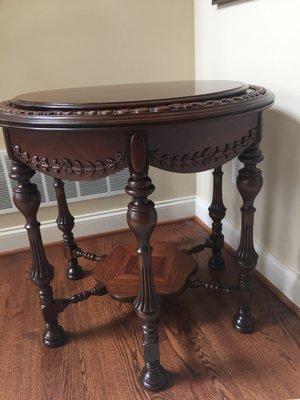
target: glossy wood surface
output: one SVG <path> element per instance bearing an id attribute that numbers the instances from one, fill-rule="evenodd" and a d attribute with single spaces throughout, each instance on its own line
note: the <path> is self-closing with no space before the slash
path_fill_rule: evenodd
<path id="1" fill-rule="evenodd" d="M 191 121 L 227 115 L 235 115 L 252 111 L 260 111 L 270 106 L 274 100 L 273 94 L 262 87 L 229 81 L 186 81 L 180 82 L 153 83 L 123 86 L 81 88 L 21 95 L 14 99 L 0 102 L 0 125 L 10 127 L 28 127 L 45 129 L 50 127 L 58 129 L 67 128 L 77 129 L 84 128 L 99 128 L 107 126 L 111 127 L 115 126 L 122 127 L 158 124 L 181 121 Z"/>
<path id="2" fill-rule="evenodd" d="M 61 110 L 66 109 L 88 109 L 92 108 L 103 109 L 113 106 L 117 106 L 152 105 L 161 104 L 172 101 L 195 101 L 237 95 L 247 90 L 248 86 L 241 82 L 229 81 L 209 81 L 186 81 L 162 82 L 135 84 L 103 86 L 95 86 L 64 89 L 36 92 L 23 94 L 12 99 L 13 104 L 26 108 L 49 109 L 56 108 Z"/>
<path id="3" fill-rule="evenodd" d="M 300 397 L 299 344 L 300 323 L 298 318 L 259 281 L 254 282 L 254 305 L 253 310 L 258 322 L 258 331 L 249 335 L 241 335 L 231 327 L 231 319 L 237 304 L 234 298 L 200 290 L 189 290 L 179 297 L 170 299 L 162 306 L 160 327 L 161 343 L 161 359 L 168 372 L 171 387 L 158 394 L 144 392 L 139 385 L 139 372 L 143 364 L 140 340 L 140 326 L 131 305 L 112 301 L 109 297 L 94 298 L 68 308 L 61 316 L 61 321 L 70 336 L 70 341 L 66 346 L 56 349 L 47 349 L 40 345 L 41 314 L 37 312 L 38 298 L 29 280 L 24 282 L 24 275 L 30 264 L 30 253 L 26 251 L 0 257 L 1 291 L 2 304 L 0 308 L 1 329 L 0 334 L 0 398 L 4 400 L 150 400 L 253 400 L 273 400 L 296 399 Z M 193 220 L 156 227 L 152 240 L 163 241 L 167 237 L 169 242 L 185 248 L 205 239 L 208 235 Z M 55 294 L 60 297 L 66 297 L 83 289 L 89 289 L 94 283 L 92 276 L 86 276 L 83 281 L 67 282 L 65 275 L 65 261 L 62 244 L 45 248 L 49 261 L 55 266 L 56 274 L 53 284 Z M 134 240 L 129 231 L 79 241 L 80 246 L 98 253 L 109 253 L 115 246 L 128 244 Z M 237 279 L 237 270 L 231 254 L 225 251 L 226 270 L 221 274 L 223 283 Z M 207 269 L 207 263 L 211 254 L 208 250 L 197 255 L 200 267 L 199 277 L 210 280 L 212 276 Z M 83 259 L 84 268 L 90 271 L 94 265 Z"/>
<path id="4" fill-rule="evenodd" d="M 139 271 L 135 245 L 131 244 L 117 247 L 93 270 L 93 277 L 99 282 L 103 283 L 111 296 L 121 300 L 133 299 L 137 296 L 139 287 Z M 179 293 L 184 289 L 187 281 L 190 276 L 197 271 L 197 264 L 194 259 L 183 252 L 179 251 L 176 245 L 173 245 L 166 242 L 152 242 L 153 250 L 152 254 L 153 260 L 153 268 L 154 284 L 156 292 L 160 295 L 167 295 Z"/>
<path id="5" fill-rule="evenodd" d="M 126 129 L 120 128 L 104 128 L 100 130 L 87 129 L 83 130 L 71 130 L 63 131 L 57 130 L 27 129 L 11 128 L 6 130 L 7 146 L 13 156 L 32 168 L 55 178 L 80 181 L 81 180 L 93 180 L 110 175 L 128 166 L 130 155 L 127 147 L 128 137 Z M 228 117 L 189 122 L 179 122 L 170 124 L 150 126 L 146 129 L 133 129 L 138 132 L 143 132 L 147 137 L 147 147 L 150 165 L 169 171 L 184 173 L 198 172 L 214 168 L 223 164 L 242 153 L 249 145 L 255 141 L 259 130 L 259 112 Z M 51 136 L 51 140 L 46 139 Z"/>

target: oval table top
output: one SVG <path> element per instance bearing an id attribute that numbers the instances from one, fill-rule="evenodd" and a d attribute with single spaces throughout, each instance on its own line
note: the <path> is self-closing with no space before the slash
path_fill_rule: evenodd
<path id="1" fill-rule="evenodd" d="M 46 110 L 53 109 L 67 110 L 72 109 L 97 109 L 101 110 L 111 107 L 122 107 L 147 106 L 180 101 L 189 101 L 206 100 L 214 98 L 237 95 L 247 90 L 250 87 L 241 82 L 227 81 L 180 81 L 176 82 L 166 82 L 142 83 L 122 85 L 96 86 L 62 89 L 28 93 L 18 96 L 10 101 L 16 106 L 28 109 L 42 109 Z"/>
<path id="2" fill-rule="evenodd" d="M 274 100 L 273 94 L 261 87 L 248 85 L 241 82 L 229 81 L 176 81 L 174 82 L 161 82 L 137 84 L 86 87 L 54 90 L 30 93 L 17 96 L 11 100 L 0 103 L 0 126 L 6 126 L 64 127 L 76 127 L 80 128 L 105 126 L 161 123 L 173 121 L 195 120 L 242 113 L 260 110 L 271 105 Z"/>

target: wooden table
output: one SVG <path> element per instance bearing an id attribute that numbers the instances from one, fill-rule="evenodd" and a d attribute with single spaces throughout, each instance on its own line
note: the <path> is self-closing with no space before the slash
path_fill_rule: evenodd
<path id="1" fill-rule="evenodd" d="M 256 165 L 263 159 L 259 146 L 262 134 L 262 112 L 274 102 L 274 96 L 264 88 L 231 81 L 184 81 L 66 89 L 25 94 L 0 104 L 0 124 L 3 128 L 7 151 L 12 162 L 11 177 L 17 182 L 13 197 L 15 205 L 26 218 L 26 225 L 32 254 L 31 281 L 38 286 L 45 324 L 44 343 L 51 347 L 62 345 L 66 334 L 58 322 L 58 315 L 69 305 L 96 295 L 109 295 L 120 301 L 133 301 L 135 310 L 142 323 L 145 367 L 140 375 L 145 389 L 160 390 L 166 385 L 166 374 L 159 360 L 159 347 L 157 320 L 163 296 L 181 293 L 186 287 L 201 288 L 230 293 L 235 290 L 238 294 L 238 308 L 232 324 L 239 332 L 248 333 L 254 330 L 254 321 L 251 311 L 252 286 L 251 277 L 258 258 L 253 245 L 254 201 L 262 186 L 262 174 Z M 138 245 L 116 247 L 110 255 L 98 255 L 83 251 L 76 244 L 73 237 L 74 219 L 69 212 L 64 191 L 63 180 L 89 181 L 110 175 L 128 166 L 131 173 L 125 190 L 132 197 L 128 207 L 127 219 L 129 227 L 136 237 Z M 212 203 L 208 211 L 213 221 L 212 233 L 206 242 L 182 251 L 167 243 L 153 243 L 150 247 L 150 238 L 157 221 L 154 203 L 148 199 L 155 189 L 148 174 L 149 165 L 168 171 L 180 173 L 192 173 L 213 169 L 214 182 Z M 95 287 L 65 299 L 55 299 L 51 287 L 54 270 L 45 256 L 37 214 L 40 204 L 40 194 L 35 184 L 30 181 L 36 170 L 53 177 L 59 209 L 57 224 L 63 235 L 69 261 L 68 272 L 69 279 L 79 279 L 84 275 L 77 258 L 84 257 L 97 263 L 94 273 L 97 283 Z M 192 277 L 198 267 L 192 255 L 208 247 L 213 251 L 208 265 L 214 272 L 224 269 L 222 222 L 226 212 L 222 199 L 222 165 L 238 156 L 244 164 L 237 177 L 237 186 L 243 200 L 241 239 L 236 254 L 240 275 L 238 286 L 225 287 L 218 282 L 205 282 Z"/>

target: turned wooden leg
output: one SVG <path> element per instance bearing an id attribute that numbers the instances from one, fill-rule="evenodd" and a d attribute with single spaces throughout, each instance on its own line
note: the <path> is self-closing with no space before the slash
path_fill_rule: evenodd
<path id="1" fill-rule="evenodd" d="M 29 241 L 32 254 L 32 266 L 30 272 L 30 276 L 33 283 L 38 286 L 41 306 L 45 322 L 44 344 L 51 347 L 56 347 L 64 343 L 65 335 L 64 330 L 59 324 L 57 319 L 58 315 L 58 309 L 53 297 L 52 289 L 50 284 L 54 276 L 53 268 L 49 263 L 45 254 L 40 231 L 40 224 L 37 220 L 36 216 L 40 205 L 41 197 L 36 185 L 30 182 L 30 180 L 36 172 L 15 159 L 12 163 L 11 178 L 17 181 L 17 185 L 13 191 L 13 199 L 16 206 L 26 219 L 26 223 L 25 227 L 28 233 Z"/>
<path id="2" fill-rule="evenodd" d="M 74 227 L 74 218 L 71 214 L 68 207 L 65 194 L 64 187 L 64 182 L 59 179 L 54 179 L 54 186 L 56 194 L 58 207 L 58 217 L 56 221 L 58 227 L 63 233 L 63 238 L 65 246 L 67 256 L 68 260 L 68 267 L 67 274 L 70 280 L 75 280 L 80 279 L 83 275 L 83 271 L 82 267 L 78 264 L 78 260 L 74 255 L 73 251 L 77 249 L 77 245 L 76 245 L 72 231 Z"/>
<path id="3" fill-rule="evenodd" d="M 156 391 L 162 389 L 166 383 L 166 378 L 164 370 L 160 363 L 159 356 L 159 344 L 157 322 L 160 306 L 160 301 L 155 291 L 154 286 L 152 267 L 152 249 L 150 245 L 150 237 L 157 221 L 157 216 L 154 203 L 147 198 L 155 189 L 148 175 L 148 159 L 146 149 L 146 141 L 142 133 L 132 134 L 130 142 L 130 158 L 129 166 L 131 175 L 128 181 L 126 192 L 133 198 L 128 206 L 127 219 L 129 227 L 136 237 L 138 242 L 137 252 L 140 270 L 140 282 L 139 293 L 134 302 L 134 307 L 136 312 L 142 323 L 143 336 L 142 343 L 145 366 L 142 372 L 141 380 L 145 389 Z"/>
<path id="4" fill-rule="evenodd" d="M 223 270 L 225 266 L 224 258 L 223 260 L 222 255 L 222 251 L 224 243 L 224 237 L 222 233 L 222 221 L 225 216 L 226 209 L 223 203 L 222 196 L 222 167 L 216 167 L 213 172 L 213 193 L 212 202 L 209 208 L 209 215 L 213 221 L 212 226 L 212 233 L 210 237 L 210 241 L 212 250 L 212 255 L 209 260 L 209 265 L 210 269 L 216 271 Z"/>
<path id="5" fill-rule="evenodd" d="M 237 262 L 239 266 L 240 272 L 239 278 L 240 286 L 237 314 L 233 317 L 233 326 L 239 331 L 243 333 L 249 333 L 254 331 L 254 319 L 251 312 L 252 292 L 252 273 L 257 263 L 258 256 L 254 248 L 253 239 L 253 226 L 255 209 L 253 205 L 255 199 L 262 187 L 263 181 L 261 171 L 255 166 L 259 162 L 263 160 L 259 147 L 259 143 L 254 143 L 239 156 L 240 161 L 244 162 L 244 167 L 239 172 L 237 179 L 237 186 L 243 200 L 243 205 L 241 209 L 242 215 L 242 222 L 240 243 L 236 253 Z"/>

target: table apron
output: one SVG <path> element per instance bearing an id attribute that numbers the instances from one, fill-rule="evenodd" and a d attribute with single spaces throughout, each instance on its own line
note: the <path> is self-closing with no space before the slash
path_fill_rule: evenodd
<path id="1" fill-rule="evenodd" d="M 19 128 L 11 128 L 5 129 L 6 142 L 10 158 L 15 158 L 34 169 L 50 176 L 66 180 L 83 181 L 93 180 L 114 174 L 130 165 L 130 153 L 128 149 L 131 136 L 137 132 L 142 132 L 146 139 L 148 158 L 149 164 L 163 170 L 181 173 L 190 173 L 203 171 L 217 167 L 229 161 L 239 155 L 256 140 L 260 134 L 260 112 L 254 112 L 240 115 L 196 121 L 128 128 L 121 127 L 99 131 L 95 130 L 55 131 L 35 130 Z"/>

